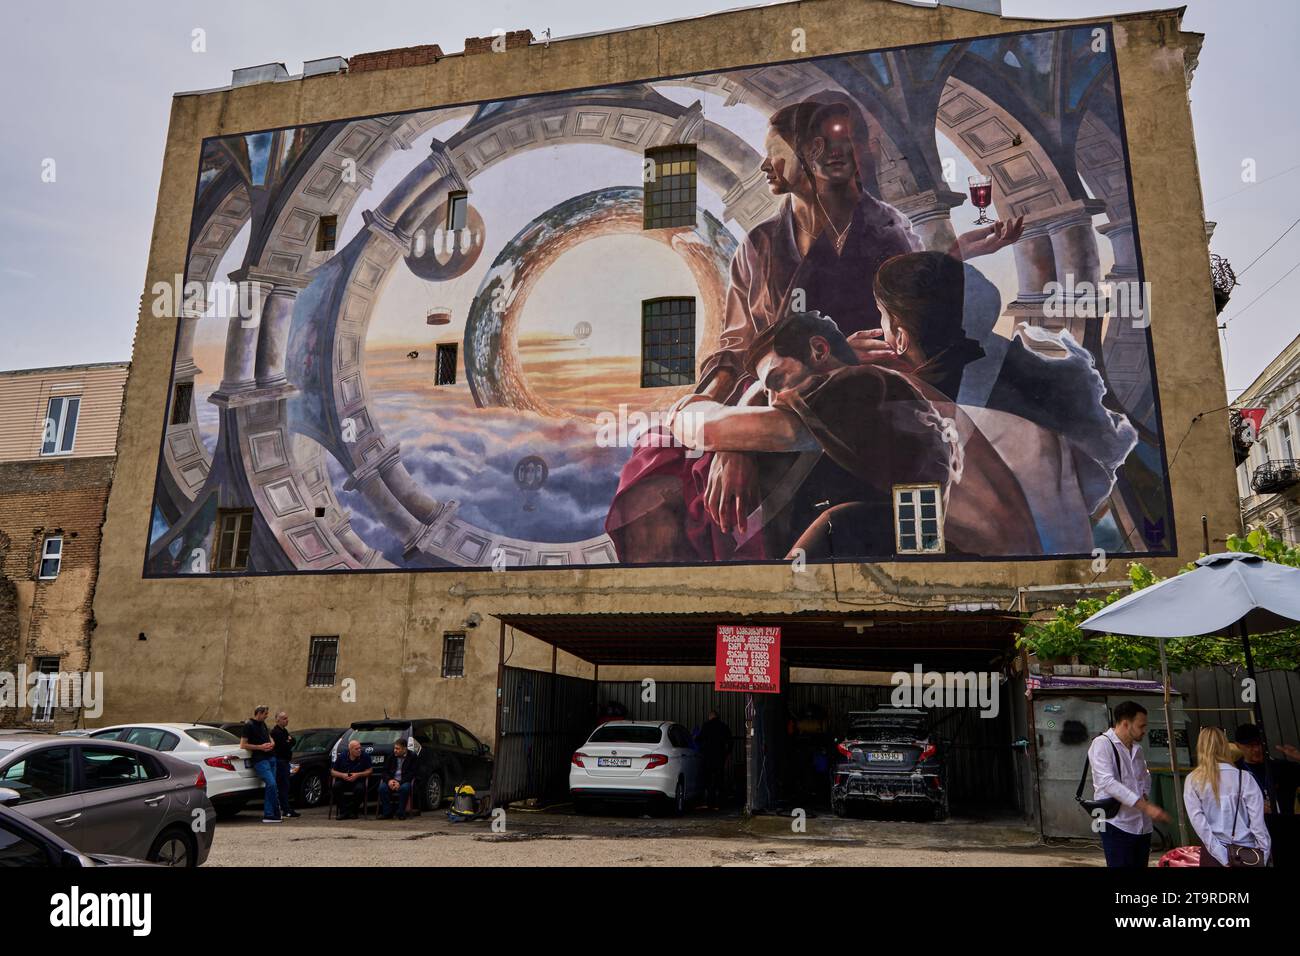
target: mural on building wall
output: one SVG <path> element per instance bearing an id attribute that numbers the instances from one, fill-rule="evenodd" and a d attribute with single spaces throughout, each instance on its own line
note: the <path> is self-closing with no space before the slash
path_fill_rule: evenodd
<path id="1" fill-rule="evenodd" d="M 1174 536 L 1123 125 L 1108 29 L 1081 27 L 848 55 L 211 139 L 202 148 L 185 281 L 191 295 L 181 312 L 145 571 L 148 575 L 408 568 L 477 568 L 887 559 L 910 554 L 946 560 L 1172 553 Z"/>

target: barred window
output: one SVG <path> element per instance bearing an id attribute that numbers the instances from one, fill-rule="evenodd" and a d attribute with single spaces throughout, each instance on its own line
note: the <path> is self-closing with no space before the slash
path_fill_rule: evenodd
<path id="1" fill-rule="evenodd" d="M 660 298 L 642 302 L 642 387 L 655 387 L 694 384 L 695 378 L 695 298 Z"/>
<path id="2" fill-rule="evenodd" d="M 683 226 L 695 227 L 696 222 L 697 178 L 696 147 L 692 145 L 674 145 L 650 149 L 645 152 L 646 159 L 653 161 L 653 178 L 645 183 L 644 198 L 644 229 Z"/>
<path id="3" fill-rule="evenodd" d="M 246 570 L 251 539 L 253 516 L 253 509 L 223 509 L 218 512 L 218 525 L 217 546 L 214 569 L 218 571 L 231 571 Z"/>
<path id="4" fill-rule="evenodd" d="M 310 642 L 307 681 L 307 687 L 334 687 L 336 675 L 339 638 L 335 636 L 312 636 Z"/>
<path id="5" fill-rule="evenodd" d="M 443 632 L 443 651 L 441 677 L 464 677 L 465 632 Z"/>
<path id="6" fill-rule="evenodd" d="M 898 485 L 893 487 L 896 525 L 896 553 L 905 554 L 943 553 L 944 549 L 942 503 L 941 491 L 938 484 Z"/>

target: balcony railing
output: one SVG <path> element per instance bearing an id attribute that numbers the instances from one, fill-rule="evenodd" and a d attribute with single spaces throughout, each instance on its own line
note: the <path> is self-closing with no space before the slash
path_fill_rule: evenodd
<path id="1" fill-rule="evenodd" d="M 1255 471 L 1252 478 L 1252 487 L 1257 494 L 1273 494 L 1278 493 L 1300 482 L 1300 460 L 1290 459 L 1270 460 L 1259 466 Z"/>

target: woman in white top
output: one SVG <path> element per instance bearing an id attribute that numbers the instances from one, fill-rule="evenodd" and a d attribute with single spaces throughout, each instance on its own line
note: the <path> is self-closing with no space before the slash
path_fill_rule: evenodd
<path id="1" fill-rule="evenodd" d="M 1191 824 L 1202 843 L 1201 866 L 1228 866 L 1228 845 L 1251 847 L 1259 851 L 1262 860 L 1267 860 L 1270 852 L 1270 838 L 1265 823 L 1263 794 L 1252 775 L 1233 765 L 1233 752 L 1223 731 L 1215 726 L 1200 729 L 1197 747 L 1197 765 L 1185 781 L 1184 800 Z"/>

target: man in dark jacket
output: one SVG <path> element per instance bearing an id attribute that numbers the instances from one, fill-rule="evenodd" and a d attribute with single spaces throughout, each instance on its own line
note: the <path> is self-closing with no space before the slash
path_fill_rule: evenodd
<path id="1" fill-rule="evenodd" d="M 331 768 L 333 801 L 338 809 L 337 820 L 357 819 L 359 807 L 365 794 L 373 769 L 370 756 L 363 753 L 360 742 L 354 739 L 349 741 L 346 751 L 338 753 Z"/>
<path id="2" fill-rule="evenodd" d="M 384 819 L 392 819 L 395 807 L 397 819 L 406 820 L 408 798 L 416 777 L 416 757 L 409 751 L 407 743 L 403 738 L 394 741 L 392 761 L 384 767 L 379 790 L 379 818 Z"/>
<path id="3" fill-rule="evenodd" d="M 247 721 L 241 734 L 240 746 L 251 754 L 252 768 L 264 784 L 264 800 L 263 823 L 280 823 L 281 818 L 276 775 L 276 758 L 274 752 L 275 746 L 265 724 L 270 709 L 265 705 L 258 705 L 255 709 L 252 718 Z"/>
<path id="4" fill-rule="evenodd" d="M 276 716 L 275 724 L 270 730 L 270 736 L 273 743 L 276 763 L 277 794 L 282 817 L 293 818 L 301 816 L 290 807 L 290 783 L 291 761 L 295 739 L 287 729 L 288 716 L 286 711 L 280 710 Z"/>
<path id="5" fill-rule="evenodd" d="M 711 809 L 721 809 L 724 785 L 726 760 L 732 746 L 732 737 L 730 729 L 720 718 L 716 710 L 710 710 L 707 720 L 700 730 L 698 739 L 705 777 L 705 805 Z"/>

